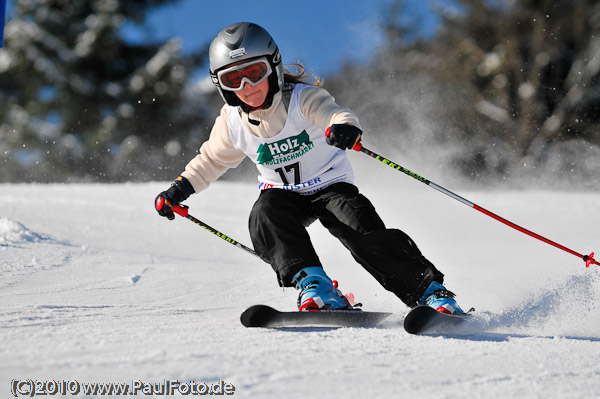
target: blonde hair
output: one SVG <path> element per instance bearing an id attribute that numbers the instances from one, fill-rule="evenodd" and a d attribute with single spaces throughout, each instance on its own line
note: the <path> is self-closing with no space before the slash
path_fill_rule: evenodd
<path id="1" fill-rule="evenodd" d="M 299 63 L 286 64 L 286 68 L 284 70 L 284 81 L 293 84 L 298 83 L 302 83 L 310 85 L 317 87 L 322 87 L 324 83 L 323 79 L 313 73 L 307 74 L 305 68 L 302 64 L 298 62 Z M 295 70 L 295 73 L 291 71 L 287 67 L 292 66 Z"/>

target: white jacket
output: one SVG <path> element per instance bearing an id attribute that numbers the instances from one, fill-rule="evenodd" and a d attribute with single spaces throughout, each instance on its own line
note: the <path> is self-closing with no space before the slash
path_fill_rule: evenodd
<path id="1" fill-rule="evenodd" d="M 184 171 L 181 175 L 188 179 L 197 193 L 207 188 L 210 184 L 221 176 L 227 169 L 237 167 L 247 155 L 232 143 L 227 113 L 237 109 L 224 104 L 219 115 L 216 119 L 209 138 L 200 148 L 200 153 L 187 164 Z M 335 103 L 335 99 L 323 88 L 308 86 L 300 93 L 298 106 L 306 121 L 324 131 L 333 124 L 351 124 L 360 128 L 359 120 L 352 111 Z M 288 114 L 286 106 L 282 100 L 282 94 L 280 90 L 274 97 L 272 105 L 268 109 L 252 111 L 249 116 L 246 112 L 241 113 L 241 120 L 244 130 L 257 137 L 264 138 L 273 138 L 284 129 Z M 253 120 L 259 120 L 261 124 L 257 125 L 248 122 L 248 116 Z"/>

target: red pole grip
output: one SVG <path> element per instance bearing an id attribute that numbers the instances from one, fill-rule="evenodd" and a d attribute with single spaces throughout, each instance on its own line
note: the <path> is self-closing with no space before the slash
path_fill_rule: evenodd
<path id="1" fill-rule="evenodd" d="M 186 206 L 185 206 L 176 205 L 172 207 L 172 211 L 183 217 L 185 217 L 187 216 L 189 212 L 189 208 Z"/>

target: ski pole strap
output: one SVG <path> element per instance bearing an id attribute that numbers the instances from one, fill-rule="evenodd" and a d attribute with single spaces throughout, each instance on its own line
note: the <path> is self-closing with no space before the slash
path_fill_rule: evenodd
<path id="1" fill-rule="evenodd" d="M 235 240 L 214 228 L 201 221 L 189 214 L 189 207 L 180 205 L 176 205 L 172 207 L 172 211 L 185 218 L 191 221 L 213 234 L 231 244 L 255 256 L 260 258 L 260 256 L 252 249 Z"/>
<path id="2" fill-rule="evenodd" d="M 589 267 L 591 264 L 600 265 L 594 258 L 594 251 L 589 255 L 583 255 L 551 240 L 511 222 L 504 218 L 491 212 L 480 206 L 442 187 L 388 159 L 366 148 L 359 142 L 352 148 L 357 151 L 364 153 L 377 160 L 419 181 L 456 200 L 500 222 L 521 232 L 564 251 L 576 256 L 584 260 L 586 267 Z"/>

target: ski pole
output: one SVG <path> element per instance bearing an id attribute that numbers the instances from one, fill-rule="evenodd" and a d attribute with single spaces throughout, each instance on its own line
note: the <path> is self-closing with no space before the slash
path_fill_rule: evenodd
<path id="1" fill-rule="evenodd" d="M 456 200 L 500 222 L 521 232 L 564 251 L 583 259 L 587 268 L 592 264 L 600 265 L 594 258 L 594 251 L 589 255 L 583 255 L 579 253 L 553 241 L 520 226 L 500 216 L 495 214 L 476 204 L 440 186 L 386 158 L 364 147 L 359 141 L 352 149 L 364 153 L 377 160 L 433 188 L 442 193 L 447 195 Z"/>
<path id="2" fill-rule="evenodd" d="M 260 258 L 260 256 L 252 249 L 248 247 L 233 239 L 219 231 L 213 228 L 189 214 L 189 207 L 180 205 L 176 205 L 172 207 L 172 211 L 185 218 L 191 221 L 215 235 L 229 243 L 255 256 Z"/>

